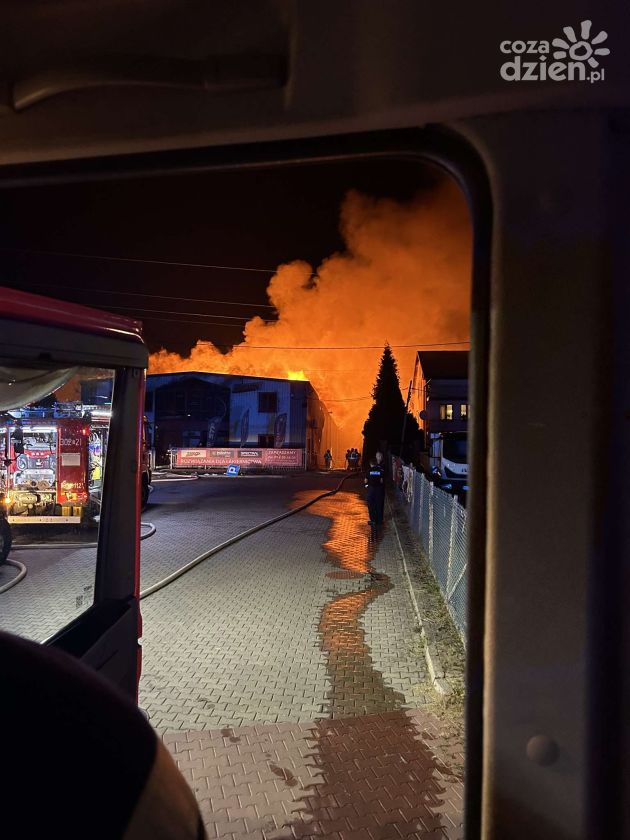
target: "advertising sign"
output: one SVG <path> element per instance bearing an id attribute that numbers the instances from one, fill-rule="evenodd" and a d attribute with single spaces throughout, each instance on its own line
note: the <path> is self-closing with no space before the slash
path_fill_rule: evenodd
<path id="1" fill-rule="evenodd" d="M 303 464 L 303 449 L 219 448 L 199 448 L 195 449 L 180 449 L 174 450 L 174 466 L 183 468 L 226 467 L 237 464 L 241 469 L 254 468 L 300 468 Z"/>
<path id="2" fill-rule="evenodd" d="M 277 449 L 264 449 L 263 464 L 272 467 L 301 467 L 303 463 L 303 449 Z"/>

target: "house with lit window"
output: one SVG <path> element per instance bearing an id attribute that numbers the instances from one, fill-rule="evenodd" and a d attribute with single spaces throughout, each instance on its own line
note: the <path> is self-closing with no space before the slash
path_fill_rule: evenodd
<path id="1" fill-rule="evenodd" d="M 420 424 L 426 442 L 436 435 L 455 432 L 466 432 L 470 415 L 468 392 L 468 351 L 418 351 L 415 362 L 410 409 Z"/>

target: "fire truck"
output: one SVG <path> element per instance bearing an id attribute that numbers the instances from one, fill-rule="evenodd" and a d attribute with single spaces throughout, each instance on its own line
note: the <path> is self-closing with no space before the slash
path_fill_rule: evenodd
<path id="1" fill-rule="evenodd" d="M 15 525 L 66 524 L 87 524 L 99 513 L 102 496 L 104 465 L 109 435 L 111 408 L 75 403 L 56 403 L 47 407 L 31 406 L 8 412 L 0 428 L 0 450 L 3 468 L 0 472 L 0 491 L 4 493 L 4 505 L 8 522 Z M 141 498 L 142 506 L 147 505 L 151 476 L 149 453 L 143 440 L 142 455 Z"/>
<path id="2" fill-rule="evenodd" d="M 122 691 L 135 698 L 140 668 L 139 560 L 140 556 L 140 515 L 142 495 L 142 445 L 145 372 L 148 358 L 139 322 L 89 308 L 4 288 L 0 290 L 0 470 L 2 477 L 0 519 L 0 547 L 10 545 L 9 517 L 34 522 L 36 517 L 48 517 L 60 523 L 65 515 L 84 517 L 86 509 L 99 510 L 93 604 L 46 640 L 46 644 L 72 653 L 115 682 Z M 75 400 L 81 393 L 81 385 L 97 376 L 113 380 L 111 403 L 98 409 Z M 103 464 L 108 478 L 103 483 Z"/>

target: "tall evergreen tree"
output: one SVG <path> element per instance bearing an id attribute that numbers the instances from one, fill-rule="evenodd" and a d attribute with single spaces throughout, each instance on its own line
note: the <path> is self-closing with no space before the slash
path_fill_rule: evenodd
<path id="1" fill-rule="evenodd" d="M 397 364 L 389 344 L 386 344 L 380 362 L 379 370 L 372 392 L 374 400 L 363 429 L 364 441 L 364 456 L 369 458 L 379 449 L 384 450 L 389 449 L 397 453 L 400 451 L 402 429 L 405 416 L 405 403 L 401 394 Z M 405 434 L 405 443 L 413 440 L 418 434 L 418 425 L 412 415 L 408 413 Z"/>

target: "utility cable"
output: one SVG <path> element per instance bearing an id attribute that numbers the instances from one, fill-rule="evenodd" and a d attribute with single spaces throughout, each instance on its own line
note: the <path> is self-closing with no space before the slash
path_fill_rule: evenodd
<path id="1" fill-rule="evenodd" d="M 176 296 L 153 294 L 142 292 L 134 292 L 111 290 L 94 289 L 90 288 L 88 289 L 71 286 L 63 286 L 55 285 L 55 290 L 64 290 L 88 294 L 100 294 L 138 297 L 186 302 L 236 306 L 252 308 L 261 308 L 276 309 L 276 307 L 270 304 L 259 304 L 247 302 L 206 299 L 191 298 Z M 36 288 L 43 288 L 50 289 L 50 284 L 41 284 L 28 281 L 25 285 Z"/>
<path id="2" fill-rule="evenodd" d="M 243 349 L 272 350 L 359 350 L 374 349 L 383 350 L 385 344 L 373 345 L 329 346 L 281 346 L 271 345 L 265 346 L 241 344 L 233 345 L 233 350 Z M 420 348 L 465 345 L 471 344 L 469 339 L 465 341 L 424 343 L 406 344 L 390 344 L 389 347 L 394 349 L 403 348 Z M 199 344 L 215 344 L 210 341 L 205 340 L 196 342 Z M 213 345 L 216 346 L 232 346 L 232 345 Z"/>

